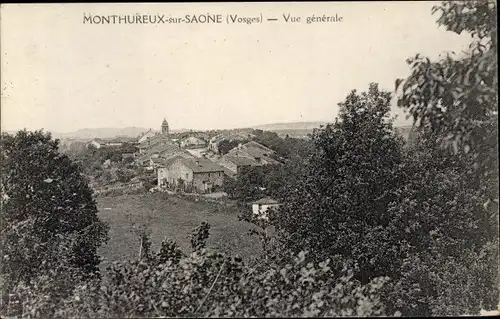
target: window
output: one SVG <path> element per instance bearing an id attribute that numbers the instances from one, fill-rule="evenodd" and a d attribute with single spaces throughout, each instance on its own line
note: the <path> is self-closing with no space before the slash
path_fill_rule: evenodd
<path id="1" fill-rule="evenodd" d="M 208 173 L 208 177 L 210 178 L 210 173 Z"/>
<path id="2" fill-rule="evenodd" d="M 188 178 L 188 173 L 184 174 L 186 175 L 186 181 Z"/>

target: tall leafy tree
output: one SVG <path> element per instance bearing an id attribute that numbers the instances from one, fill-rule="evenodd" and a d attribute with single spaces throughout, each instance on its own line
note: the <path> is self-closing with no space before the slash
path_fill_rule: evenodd
<path id="1" fill-rule="evenodd" d="M 396 89 L 401 89 L 401 95 L 398 101 L 399 106 L 409 111 L 417 127 L 428 128 L 439 134 L 442 144 L 456 152 L 471 153 L 476 159 L 476 166 L 484 175 L 495 174 L 498 170 L 497 152 L 498 120 L 498 71 L 497 48 L 497 15 L 496 0 L 479 0 L 475 1 L 447 1 L 433 8 L 433 12 L 441 14 L 436 23 L 457 34 L 468 33 L 472 37 L 468 52 L 461 55 L 449 53 L 436 62 L 419 55 L 407 60 L 412 72 L 408 78 L 396 80 Z"/>
<path id="2" fill-rule="evenodd" d="M 2 134 L 1 145 L 1 185 L 2 189 L 1 224 L 0 228 L 2 243 L 2 274 L 9 283 L 24 281 L 28 282 L 44 268 L 50 267 L 51 262 L 58 263 L 64 260 L 57 260 L 55 245 L 64 244 L 69 252 L 67 262 L 87 275 L 96 274 L 100 260 L 97 251 L 98 247 L 107 240 L 107 226 L 98 218 L 96 205 L 86 180 L 76 165 L 70 161 L 68 157 L 58 152 L 58 140 L 53 140 L 50 134 L 41 131 L 31 132 L 23 130 L 14 135 Z"/>
<path id="3" fill-rule="evenodd" d="M 472 165 L 472 158 L 442 148 L 436 134 L 430 131 L 420 132 L 414 144 L 405 150 L 405 157 L 398 174 L 402 186 L 388 209 L 391 220 L 381 233 L 390 234 L 386 237 L 373 238 L 385 251 L 388 242 L 399 257 L 390 274 L 393 280 L 392 290 L 386 297 L 389 304 L 406 315 L 414 316 L 478 314 L 481 307 L 494 308 L 498 300 L 498 273 L 495 259 L 497 255 L 494 241 L 497 225 L 495 218 L 484 205 L 487 195 L 475 184 L 476 173 Z"/>
<path id="4" fill-rule="evenodd" d="M 244 141 L 232 140 L 221 140 L 218 146 L 219 154 L 220 155 L 224 155 L 228 153 L 231 150 L 236 147 L 241 143 L 244 143 Z"/>
<path id="5" fill-rule="evenodd" d="M 387 273 L 387 264 L 392 261 L 386 258 L 386 254 L 376 255 L 380 250 L 379 243 L 369 236 L 379 236 L 374 231 L 389 224 L 390 220 L 387 209 L 394 197 L 399 184 L 397 172 L 402 159 L 402 149 L 403 141 L 394 133 L 389 116 L 391 93 L 380 91 L 377 84 L 371 84 L 368 91 L 360 94 L 353 90 L 340 105 L 340 113 L 335 123 L 315 131 L 311 139 L 317 150 L 309 161 L 302 177 L 285 189 L 281 197 L 282 206 L 276 215 L 271 214 L 271 221 L 277 228 L 283 245 L 295 252 L 304 249 L 310 250 L 312 256 L 320 259 L 336 255 L 342 256 L 344 260 L 352 261 L 352 266 L 358 268 L 358 273 L 365 282 L 381 273 Z"/>
<path id="6" fill-rule="evenodd" d="M 418 171 L 420 179 L 410 178 L 396 209 L 407 218 L 405 225 L 412 225 L 413 251 L 406 263 L 406 270 L 402 270 L 408 284 L 417 282 L 420 291 L 410 303 L 420 304 L 418 312 L 438 314 L 477 314 L 481 308 L 495 308 L 499 300 L 498 273 L 499 242 L 498 237 L 498 79 L 496 1 L 480 0 L 464 2 L 446 1 L 434 7 L 433 12 L 440 14 L 437 23 L 450 31 L 460 34 L 464 32 L 472 36 L 469 50 L 460 56 L 450 53 L 435 62 L 419 55 L 407 61 L 411 67 L 410 77 L 396 80 L 396 88 L 402 88 L 398 104 L 412 114 L 415 124 L 426 138 L 419 150 L 406 160 L 406 173 L 414 176 Z M 444 149 L 437 150 L 438 145 Z"/>

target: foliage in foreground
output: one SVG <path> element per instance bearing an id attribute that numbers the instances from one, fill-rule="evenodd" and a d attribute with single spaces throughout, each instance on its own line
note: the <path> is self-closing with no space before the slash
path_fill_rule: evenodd
<path id="1" fill-rule="evenodd" d="M 247 267 L 239 257 L 231 257 L 206 249 L 204 244 L 208 236 L 209 225 L 205 223 L 196 229 L 192 237 L 193 253 L 184 255 L 174 242 L 165 240 L 157 253 L 151 252 L 149 238 L 143 234 L 140 260 L 112 264 L 100 279 L 82 282 L 69 292 L 65 281 L 71 278 L 67 269 L 62 273 L 55 269 L 51 276 L 41 276 L 29 285 L 20 284 L 12 300 L 23 318 L 40 317 L 71 318 L 138 317 L 190 317 L 197 316 L 246 317 L 255 316 L 259 317 L 332 316 L 371 316 L 384 315 L 384 308 L 379 299 L 379 292 L 388 278 L 376 278 L 364 285 L 352 278 L 352 273 L 347 270 L 335 271 L 329 267 L 329 261 L 318 263 L 307 262 L 307 256 L 303 251 L 281 266 L 274 264 L 262 269 Z"/>
<path id="2" fill-rule="evenodd" d="M 0 225 L 1 245 L 2 249 L 1 260 L 2 298 L 5 298 L 12 285 L 21 281 L 29 281 L 47 268 L 52 261 L 57 261 L 57 253 L 62 246 L 67 252 L 67 262 L 73 267 L 80 269 L 82 274 L 91 276 L 97 273 L 100 260 L 97 251 L 98 247 L 107 240 L 107 226 L 98 218 L 96 205 L 87 181 L 77 166 L 65 155 L 58 153 L 58 140 L 52 140 L 50 134 L 39 131 L 29 132 L 23 130 L 14 135 L 2 134 L 1 145 L 1 185 L 2 191 Z"/>
<path id="3" fill-rule="evenodd" d="M 498 212 L 486 205 L 492 189 L 496 187 L 491 178 L 478 173 L 474 168 L 475 157 L 471 154 L 456 154 L 440 147 L 439 135 L 429 130 L 421 131 L 413 145 L 404 148 L 394 133 L 387 116 L 390 97 L 372 84 L 368 93 L 357 94 L 353 92 L 341 106 L 341 113 L 338 122 L 316 131 L 312 138 L 318 150 L 305 166 L 305 174 L 296 176 L 283 189 L 280 200 L 284 204 L 275 212 L 270 214 L 270 223 L 277 228 L 279 245 L 270 249 L 276 254 L 281 246 L 296 253 L 302 250 L 310 250 L 312 259 L 319 260 L 337 255 L 353 270 L 355 278 L 365 283 L 376 277 L 387 276 L 392 280 L 381 295 L 389 312 L 398 310 L 409 316 L 479 314 L 481 308 L 494 309 L 498 303 Z"/>
<path id="4" fill-rule="evenodd" d="M 412 72 L 408 78 L 396 80 L 396 89 L 401 89 L 402 93 L 397 105 L 409 111 L 413 117 L 415 125 L 421 128 L 428 128 L 439 134 L 442 144 L 456 153 L 470 153 L 474 156 L 476 167 L 485 175 L 497 175 L 498 169 L 498 66 L 497 25 L 497 5 L 495 0 L 477 0 L 475 1 L 444 1 L 441 5 L 433 7 L 433 12 L 440 14 L 437 23 L 450 31 L 458 34 L 467 33 L 471 35 L 471 41 L 468 52 L 461 56 L 450 53 L 436 61 L 419 55 L 407 60 Z M 492 194 L 492 199 L 497 198 Z"/>

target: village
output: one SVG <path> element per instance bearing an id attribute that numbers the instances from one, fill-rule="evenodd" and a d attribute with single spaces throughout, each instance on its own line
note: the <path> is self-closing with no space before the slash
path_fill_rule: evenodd
<path id="1" fill-rule="evenodd" d="M 163 192 L 171 194 L 181 194 L 214 199 L 226 198 L 228 194 L 222 190 L 225 182 L 238 179 L 239 173 L 251 167 L 283 164 L 286 160 L 275 151 L 253 140 L 255 135 L 249 132 L 225 132 L 216 134 L 202 133 L 186 133 L 179 137 L 171 134 L 168 123 L 165 118 L 161 124 L 159 132 L 151 129 L 135 138 L 121 137 L 110 139 L 95 138 L 87 144 L 88 148 L 100 150 L 120 150 L 121 158 L 107 159 L 101 164 L 104 169 L 111 169 L 115 166 L 128 163 L 127 167 L 136 171 L 137 175 L 124 182 L 108 183 L 95 188 L 96 193 L 104 193 L 111 190 L 127 190 L 144 187 L 143 179 L 147 175 L 152 182 L 148 191 L 153 192 Z M 263 197 L 251 203 L 253 213 L 265 219 L 267 208 L 278 206 L 277 200 L 267 197 Z M 128 145 L 128 150 L 124 150 L 124 145 Z"/>

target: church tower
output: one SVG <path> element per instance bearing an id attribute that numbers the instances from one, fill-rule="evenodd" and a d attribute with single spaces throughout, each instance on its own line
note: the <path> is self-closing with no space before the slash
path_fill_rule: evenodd
<path id="1" fill-rule="evenodd" d="M 167 138 L 169 138 L 169 127 L 168 123 L 164 117 L 163 123 L 162 121 L 161 129 L 162 135 L 163 135 Z"/>

